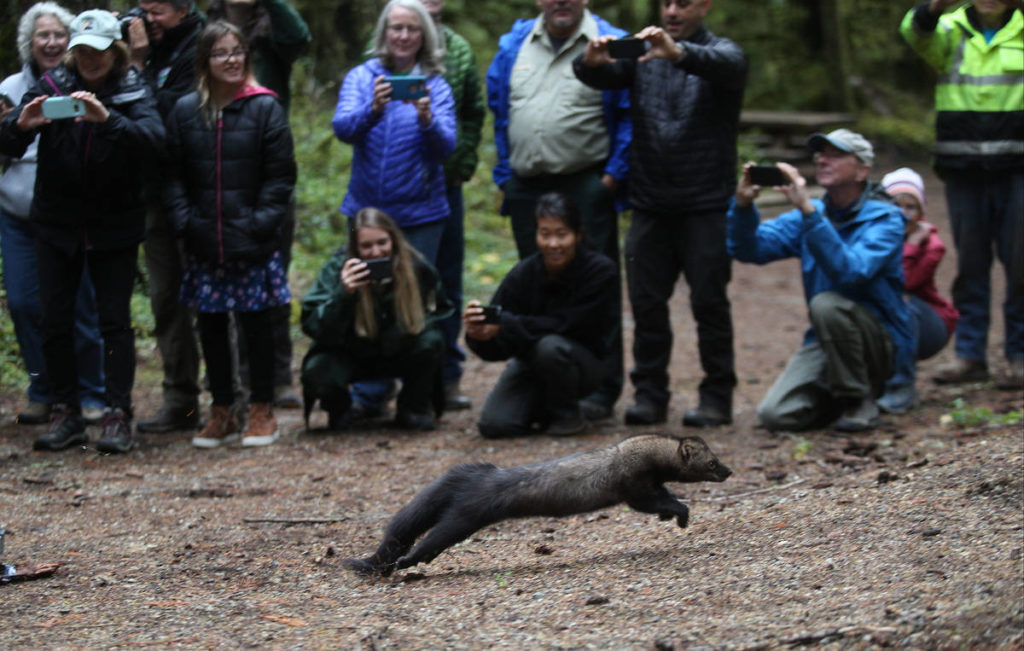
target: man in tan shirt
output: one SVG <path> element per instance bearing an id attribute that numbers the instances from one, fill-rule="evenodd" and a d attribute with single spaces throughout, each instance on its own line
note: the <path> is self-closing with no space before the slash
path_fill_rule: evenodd
<path id="1" fill-rule="evenodd" d="M 571 63 L 593 38 L 607 34 L 622 37 L 625 33 L 587 10 L 588 0 L 537 0 L 542 14 L 535 19 L 521 19 L 499 40 L 499 49 L 487 73 L 488 103 L 495 116 L 495 139 L 499 159 L 492 176 L 505 195 L 501 212 L 509 216 L 520 259 L 536 252 L 534 209 L 538 196 L 556 190 L 567 195 L 579 206 L 584 230 L 592 246 L 619 264 L 616 192 L 628 174 L 628 153 L 632 130 L 629 114 L 628 90 L 598 92 L 577 81 Z M 594 420 L 609 417 L 623 386 L 622 332 L 621 321 L 609 337 L 611 353 L 608 358 L 609 379 L 593 394 L 580 402 L 584 417 Z"/>

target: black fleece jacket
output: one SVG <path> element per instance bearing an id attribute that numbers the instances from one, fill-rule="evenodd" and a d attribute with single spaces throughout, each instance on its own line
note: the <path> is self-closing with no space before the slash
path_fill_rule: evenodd
<path id="1" fill-rule="evenodd" d="M 656 214 L 681 215 L 725 212 L 736 185 L 736 139 L 748 64 L 745 52 L 731 40 L 719 37 L 702 27 L 680 45 L 688 52 L 678 64 L 661 58 L 639 64 L 634 60 L 618 60 L 605 66 L 589 67 L 583 64 L 581 54 L 574 62 L 574 72 L 583 83 L 601 90 L 630 88 L 633 129 L 630 165 L 630 201 L 633 208 Z"/>
<path id="2" fill-rule="evenodd" d="M 574 259 L 564 271 L 555 276 L 548 276 L 540 253 L 536 253 L 519 262 L 504 278 L 490 304 L 503 306 L 499 334 L 491 340 L 481 341 L 466 337 L 467 346 L 484 360 L 495 361 L 526 355 L 543 336 L 550 334 L 562 335 L 584 346 L 600 359 L 607 353 L 605 339 L 619 317 L 615 299 L 618 288 L 615 264 L 606 256 L 580 246 Z"/>

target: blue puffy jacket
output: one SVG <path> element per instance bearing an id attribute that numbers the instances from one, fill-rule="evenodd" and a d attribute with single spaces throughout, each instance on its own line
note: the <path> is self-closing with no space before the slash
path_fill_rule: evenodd
<path id="1" fill-rule="evenodd" d="M 500 37 L 498 51 L 488 70 L 486 78 L 488 104 L 494 115 L 495 144 L 498 160 L 493 172 L 493 179 L 500 188 L 511 178 L 512 172 L 509 162 L 508 128 L 510 108 L 510 79 L 513 66 L 523 43 L 532 30 L 537 19 L 517 19 L 511 31 Z M 632 123 L 630 115 L 629 89 L 602 92 L 605 121 L 612 144 L 604 171 L 621 183 L 628 177 L 629 148 L 632 137 Z M 620 38 L 627 33 L 593 14 L 600 35 L 610 34 Z"/>
<path id="2" fill-rule="evenodd" d="M 346 76 L 340 91 L 332 126 L 338 139 L 355 146 L 348 191 L 339 210 L 350 217 L 363 207 L 371 206 L 383 210 L 402 228 L 442 220 L 448 213 L 443 163 L 455 148 L 456 134 L 454 103 L 450 87 L 440 75 L 429 76 L 427 83 L 433 119 L 429 127 L 421 128 L 414 104 L 393 100 L 387 103 L 382 116 L 374 116 L 371 107 L 375 78 L 391 74 L 376 57 L 352 69 Z"/>
<path id="3" fill-rule="evenodd" d="M 872 313 L 889 332 L 894 348 L 893 370 L 898 374 L 913 368 L 916 345 L 911 329 L 909 313 L 903 298 L 904 283 L 902 260 L 905 220 L 899 208 L 891 203 L 861 196 L 862 204 L 856 215 L 836 228 L 825 215 L 825 204 L 819 200 L 812 200 L 816 212 L 805 219 L 798 209 L 791 210 L 774 219 L 762 223 L 755 205 L 744 209 L 731 202 L 727 219 L 727 245 L 730 255 L 742 262 L 761 264 L 792 257 L 800 257 L 806 302 L 821 292 L 834 291 L 860 304 Z M 804 339 L 805 344 L 815 340 L 813 328 L 809 328 Z"/>

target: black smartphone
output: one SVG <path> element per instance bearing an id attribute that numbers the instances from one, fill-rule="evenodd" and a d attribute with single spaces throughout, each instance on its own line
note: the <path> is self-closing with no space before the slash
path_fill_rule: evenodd
<path id="1" fill-rule="evenodd" d="M 477 323 L 490 324 L 500 324 L 500 319 L 502 312 L 502 307 L 499 305 L 488 305 L 481 308 L 483 311 L 484 319 Z"/>
<path id="2" fill-rule="evenodd" d="M 368 280 L 375 282 L 382 282 L 392 279 L 392 264 L 390 258 L 377 258 L 375 259 L 363 260 L 369 272 Z"/>
<path id="3" fill-rule="evenodd" d="M 609 55 L 615 59 L 635 59 L 644 55 L 647 50 L 647 45 L 646 41 L 632 37 L 625 37 L 609 42 L 607 46 Z"/>
<path id="4" fill-rule="evenodd" d="M 753 165 L 749 170 L 749 176 L 752 184 L 764 187 L 769 187 L 789 185 L 791 181 L 776 165 Z"/>
<path id="5" fill-rule="evenodd" d="M 392 85 L 391 98 L 397 100 L 417 100 L 427 96 L 426 77 L 418 75 L 407 75 L 403 76 L 388 76 L 383 80 Z"/>

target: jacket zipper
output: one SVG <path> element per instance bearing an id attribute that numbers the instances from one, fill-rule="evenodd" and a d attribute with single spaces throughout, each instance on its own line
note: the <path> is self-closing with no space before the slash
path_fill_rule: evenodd
<path id="1" fill-rule="evenodd" d="M 223 115 L 222 111 L 218 111 L 217 123 L 216 146 L 216 203 L 217 225 L 217 233 L 220 264 L 224 264 L 224 249 L 222 227 L 222 144 L 221 140 L 223 121 Z"/>

